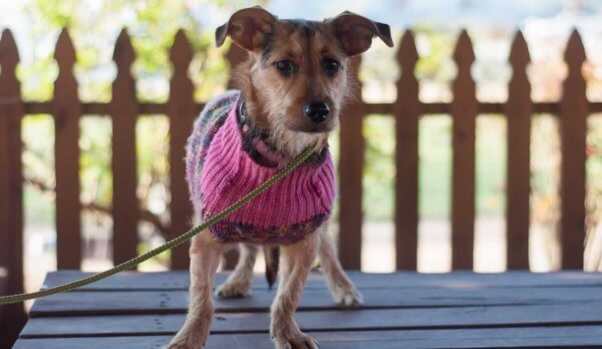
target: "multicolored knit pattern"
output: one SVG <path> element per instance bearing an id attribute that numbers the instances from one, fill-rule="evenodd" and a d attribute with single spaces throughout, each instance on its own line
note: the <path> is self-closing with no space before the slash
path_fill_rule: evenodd
<path id="1" fill-rule="evenodd" d="M 254 161 L 243 148 L 241 132 L 237 120 L 238 101 L 240 97 L 240 91 L 230 91 L 218 97 L 207 105 L 196 122 L 187 146 L 187 179 L 196 214 L 203 218 L 221 211 L 275 174 L 279 168 L 263 166 Z M 210 228 L 212 235 L 218 240 L 224 243 L 237 242 L 246 242 L 262 244 L 290 244 L 300 240 L 320 226 L 328 217 L 331 211 L 335 192 L 334 168 L 331 156 L 329 152 L 320 164 L 302 165 L 254 200 Z"/>

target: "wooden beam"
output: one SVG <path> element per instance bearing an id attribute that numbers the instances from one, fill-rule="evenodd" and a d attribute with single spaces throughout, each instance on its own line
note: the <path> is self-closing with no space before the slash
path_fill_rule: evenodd
<path id="1" fill-rule="evenodd" d="M 170 207 L 171 224 L 169 238 L 173 238 L 181 234 L 189 229 L 193 211 L 185 178 L 185 166 L 184 159 L 186 142 L 192 130 L 193 121 L 197 111 L 194 102 L 194 87 L 188 75 L 188 68 L 193 56 L 193 52 L 184 32 L 180 30 L 176 35 L 173 46 L 170 52 L 170 58 L 174 68 L 174 72 L 170 84 L 170 92 L 167 104 L 167 113 L 170 123 L 170 141 L 169 152 L 170 174 L 170 190 L 171 194 Z M 188 250 L 186 245 L 175 248 L 171 252 L 171 268 L 176 269 L 187 269 L 189 264 Z"/>
<path id="2" fill-rule="evenodd" d="M 396 115 L 396 180 L 395 203 L 396 269 L 417 270 L 418 230 L 418 189 L 419 185 L 418 166 L 418 146 L 419 120 L 421 111 L 419 99 L 419 86 L 414 71 L 418 56 L 412 32 L 407 30 L 401 41 L 397 56 L 397 60 L 401 66 L 402 74 L 397 84 L 397 98 L 395 103 Z"/>
<path id="3" fill-rule="evenodd" d="M 113 57 L 117 67 L 117 76 L 112 87 L 112 99 L 109 107 L 111 113 L 113 134 L 112 139 L 113 211 L 113 260 L 115 264 L 121 263 L 137 255 L 138 233 L 138 225 L 140 213 L 139 204 L 136 193 L 137 185 L 136 127 L 137 118 L 139 113 L 137 104 L 135 82 L 131 74 L 131 67 L 135 59 L 134 51 L 127 32 L 124 28 L 118 37 Z"/>
<path id="4" fill-rule="evenodd" d="M 562 250 L 561 268 L 566 269 L 583 269 L 584 261 L 585 223 L 586 213 L 585 209 L 586 153 L 587 115 L 589 114 L 585 80 L 582 74 L 581 68 L 586 58 L 585 50 L 579 33 L 575 30 L 570 37 L 565 52 L 565 60 L 568 66 L 568 75 L 563 85 L 563 94 L 559 108 L 562 159 L 561 172 L 561 222 L 560 226 Z"/>
<path id="5" fill-rule="evenodd" d="M 362 134 L 364 107 L 361 97 L 361 86 L 359 82 L 358 71 L 362 59 L 358 56 L 352 60 L 350 76 L 356 81 L 358 88 L 354 92 L 359 95 L 345 106 L 341 114 L 339 170 L 339 205 L 340 209 L 339 218 L 339 257 L 344 269 L 361 269 L 362 221 L 362 179 L 364 160 L 364 138 Z"/>
<path id="6" fill-rule="evenodd" d="M 475 132 L 476 116 L 478 112 L 478 103 L 476 99 L 476 87 L 471 75 L 471 68 L 475 58 L 471 42 L 467 32 L 463 30 L 459 37 L 454 56 L 458 69 L 458 73 L 452 87 L 454 98 L 450 106 L 453 122 L 452 200 L 451 224 L 452 232 L 452 269 L 473 269 L 474 239 L 475 201 Z"/>
<path id="7" fill-rule="evenodd" d="M 507 140 L 507 192 L 506 209 L 507 263 L 508 269 L 529 269 L 529 236 L 530 214 L 530 149 L 531 119 L 533 112 L 531 97 L 531 87 L 526 72 L 527 64 L 531 61 L 527 45 L 521 32 L 518 31 L 513 41 L 510 56 L 510 63 L 513 69 L 513 76 L 508 87 L 508 99 L 505 109 L 508 127 Z"/>
<path id="8" fill-rule="evenodd" d="M 78 85 L 72 70 L 76 60 L 75 51 L 68 32 L 65 28 L 59 36 L 54 57 L 59 67 L 59 74 L 54 86 L 54 97 L 52 103 L 52 113 L 55 119 L 55 130 L 56 206 L 57 246 L 57 269 L 79 269 L 82 257 L 81 221 L 80 212 L 80 193 L 79 160 L 80 156 L 79 141 L 80 132 L 79 127 L 79 119 L 82 113 L 81 106 L 78 96 Z"/>
<path id="9" fill-rule="evenodd" d="M 20 293 L 24 290 L 23 267 L 23 195 L 21 122 L 24 112 L 22 101 L 7 105 L 0 103 L 0 251 L 0 266 L 7 269 L 6 287 L 2 290 L 8 294 Z M 0 42 L 0 100 L 21 100 L 20 84 L 15 73 L 15 69 L 19 61 L 18 51 L 11 30 L 4 30 Z M 2 314 L 0 321 L 0 347 L 10 347 L 26 321 L 26 317 L 22 303 L 0 306 Z"/>

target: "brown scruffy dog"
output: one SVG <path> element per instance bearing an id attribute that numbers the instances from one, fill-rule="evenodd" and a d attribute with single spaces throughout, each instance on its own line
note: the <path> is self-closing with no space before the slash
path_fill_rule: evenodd
<path id="1" fill-rule="evenodd" d="M 300 331 L 294 315 L 302 294 L 304 283 L 313 264 L 319 258 L 328 287 L 336 303 L 349 306 L 360 304 L 363 298 L 341 268 L 334 245 L 326 232 L 326 222 L 334 194 L 334 171 L 327 143 L 328 135 L 337 125 L 342 105 L 350 93 L 350 57 L 360 54 L 369 48 L 374 37 L 379 37 L 389 46 L 393 46 L 388 26 L 349 12 L 321 21 L 281 20 L 258 6 L 241 10 L 233 14 L 227 23 L 216 30 L 217 45 L 221 46 L 229 35 L 234 43 L 248 51 L 250 59 L 236 71 L 240 91 L 230 91 L 208 103 L 197 121 L 187 148 L 187 176 L 197 220 L 222 210 L 224 203 L 266 179 L 271 170 L 280 168 L 309 146 L 317 143 L 318 149 L 309 162 L 270 189 L 282 192 L 282 197 L 267 192 L 265 198 L 276 197 L 277 201 L 265 199 L 251 203 L 218 224 L 194 237 L 190 249 L 190 303 L 186 322 L 167 348 L 199 348 L 207 340 L 214 309 L 212 298 L 213 283 L 223 247 L 232 244 L 240 244 L 241 257 L 234 271 L 216 293 L 219 298 L 248 296 L 258 245 L 275 246 L 282 256 L 281 277 L 276 297 L 271 308 L 271 335 L 277 348 L 318 348 L 317 341 Z M 279 256 L 267 252 L 268 271 L 272 273 Z M 312 219 L 295 221 L 292 217 L 300 211 Z M 286 227 L 271 222 L 288 222 Z M 265 251 L 275 251 L 272 246 Z"/>

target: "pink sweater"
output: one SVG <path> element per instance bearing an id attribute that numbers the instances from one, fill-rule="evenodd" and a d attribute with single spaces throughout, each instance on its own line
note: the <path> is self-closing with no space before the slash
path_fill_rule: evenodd
<path id="1" fill-rule="evenodd" d="M 214 237 L 222 242 L 246 242 L 268 244 L 289 244 L 298 241 L 321 225 L 328 217 L 331 211 L 335 190 L 334 166 L 329 152 L 320 164 L 303 164 L 254 200 L 209 229 Z M 214 102 L 213 106 L 208 105 L 195 125 L 195 131 L 189 140 L 187 163 L 187 177 L 193 202 L 197 212 L 203 218 L 221 211 L 275 174 L 279 169 L 260 165 L 243 149 L 241 131 L 237 122 L 238 99 L 239 95 L 231 93 L 221 98 L 230 99 L 229 103 Z M 259 146 L 255 141 L 255 148 L 263 152 L 268 149 L 265 145 Z M 212 125 L 208 131 L 197 130 L 204 125 Z M 263 154 L 270 158 L 279 158 L 268 154 Z"/>

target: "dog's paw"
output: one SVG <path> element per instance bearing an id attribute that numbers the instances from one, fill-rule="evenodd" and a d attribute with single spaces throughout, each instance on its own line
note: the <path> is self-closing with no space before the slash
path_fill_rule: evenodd
<path id="1" fill-rule="evenodd" d="M 273 338 L 275 345 L 275 349 L 319 349 L 319 345 L 317 341 L 312 337 L 302 333 L 292 338 Z"/>
<path id="2" fill-rule="evenodd" d="M 353 284 L 343 286 L 341 285 L 336 285 L 333 289 L 331 293 L 334 300 L 338 305 L 346 306 L 351 307 L 358 306 L 363 304 L 363 297 Z"/>
<path id="3" fill-rule="evenodd" d="M 243 298 L 248 296 L 250 292 L 250 287 L 251 289 L 250 283 L 242 282 L 228 282 L 228 281 L 223 284 L 216 290 L 215 295 L 219 298 Z"/>

